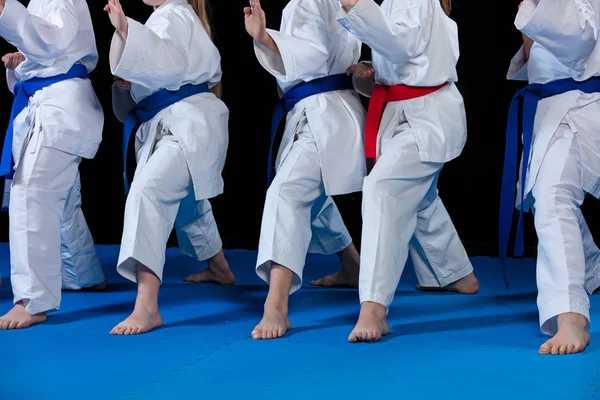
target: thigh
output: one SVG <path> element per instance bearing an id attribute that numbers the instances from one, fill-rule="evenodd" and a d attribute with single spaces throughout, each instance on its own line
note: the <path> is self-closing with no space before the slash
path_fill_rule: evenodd
<path id="1" fill-rule="evenodd" d="M 435 185 L 439 171 L 443 168 L 443 163 L 422 162 L 415 137 L 415 132 L 407 123 L 396 129 L 396 135 L 384 142 L 381 155 L 371 172 L 365 179 L 364 192 L 383 192 L 390 196 L 396 197 L 399 201 L 410 198 L 414 202 L 418 202 L 413 206 L 418 207 L 427 196 L 437 196 Z"/>
<path id="2" fill-rule="evenodd" d="M 152 154 L 149 158 L 146 163 L 139 165 L 134 180 L 132 184 L 130 196 L 138 191 L 161 202 L 175 202 L 179 203 L 182 199 L 189 195 L 192 190 L 192 184 L 191 175 L 182 148 L 173 135 L 165 135 L 158 142 Z"/>
<path id="3" fill-rule="evenodd" d="M 269 189 L 269 194 L 276 192 L 280 197 L 284 197 L 295 203 L 307 206 L 312 206 L 312 203 L 320 197 L 324 196 L 324 187 L 322 178 L 320 160 L 316 142 L 307 124 L 299 133 L 290 150 L 281 163 L 278 169 L 274 179 Z"/>
<path id="4" fill-rule="evenodd" d="M 45 200 L 46 205 L 57 215 L 62 217 L 67 197 L 76 180 L 81 157 L 52 148 L 40 145 L 39 136 L 44 132 L 40 132 L 33 135 L 22 155 L 12 183 L 11 192 L 15 194 L 20 193 L 27 197 L 32 195 L 39 196 Z M 11 210 L 16 211 L 13 206 L 21 207 L 12 201 Z M 18 197 L 12 200 L 16 201 Z"/>

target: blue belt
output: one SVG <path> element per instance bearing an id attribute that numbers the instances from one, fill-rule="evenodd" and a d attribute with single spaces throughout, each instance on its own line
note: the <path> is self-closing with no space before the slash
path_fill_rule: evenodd
<path id="1" fill-rule="evenodd" d="M 297 85 L 287 91 L 280 100 L 275 109 L 272 117 L 270 145 L 269 151 L 267 173 L 267 187 L 271 184 L 274 176 L 273 155 L 277 133 L 280 124 L 286 116 L 288 112 L 292 110 L 296 104 L 306 98 L 319 94 L 332 91 L 353 89 L 352 77 L 347 74 L 338 74 L 315 79 L 309 82 L 304 82 Z"/>
<path id="2" fill-rule="evenodd" d="M 38 91 L 43 89 L 49 86 L 62 81 L 76 78 L 87 79 L 88 75 L 87 68 L 81 64 L 74 64 L 67 73 L 51 77 L 41 78 L 32 78 L 28 80 L 17 83 L 14 88 L 14 98 L 9 123 L 4 141 L 0 163 L 0 176 L 5 176 L 5 186 L 10 184 L 10 180 L 14 177 L 14 159 L 12 155 L 12 147 L 14 132 L 13 126 L 14 120 L 27 106 L 30 98 Z"/>
<path id="3" fill-rule="evenodd" d="M 135 108 L 128 113 L 123 126 L 123 171 L 125 188 L 126 194 L 129 190 L 129 184 L 127 176 L 127 159 L 128 147 L 132 134 L 137 131 L 140 125 L 154 118 L 158 113 L 183 99 L 202 93 L 206 93 L 210 91 L 209 87 L 207 83 L 196 85 L 188 85 L 182 86 L 178 91 L 171 91 L 163 89 L 147 97 L 138 103 Z"/>
<path id="4" fill-rule="evenodd" d="M 524 251 L 523 230 L 526 177 L 529 162 L 535 117 L 538 102 L 543 99 L 571 91 L 577 90 L 587 93 L 600 92 L 600 77 L 596 77 L 580 82 L 571 79 L 564 79 L 542 84 L 529 84 L 514 95 L 510 108 L 507 129 L 505 154 L 500 203 L 499 224 L 499 255 L 505 284 L 508 288 L 508 281 L 506 271 L 506 256 L 512 225 L 513 212 L 515 204 L 518 158 L 519 113 L 522 109 L 522 136 L 523 148 L 520 198 L 522 206 L 519 214 L 514 255 L 518 257 L 522 256 Z"/>

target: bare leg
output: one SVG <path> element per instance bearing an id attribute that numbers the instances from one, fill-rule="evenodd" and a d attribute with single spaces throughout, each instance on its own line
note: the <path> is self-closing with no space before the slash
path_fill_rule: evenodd
<path id="1" fill-rule="evenodd" d="M 158 293 L 160 285 L 160 280 L 150 269 L 138 262 L 137 267 L 138 292 L 133 313 L 126 319 L 111 330 L 110 334 L 117 335 L 133 335 L 145 333 L 162 326 L 163 320 L 158 308 Z"/>
<path id="2" fill-rule="evenodd" d="M 22 301 L 16 303 L 12 309 L 6 314 L 0 318 L 0 330 L 17 329 L 21 329 L 29 327 L 32 325 L 42 322 L 46 320 L 46 312 L 33 315 L 28 313 Z"/>
<path id="3" fill-rule="evenodd" d="M 315 286 L 330 287 L 346 287 L 357 288 L 359 275 L 360 257 L 358 252 L 353 243 L 349 246 L 337 254 L 342 264 L 342 269 L 339 271 L 333 274 L 320 279 L 311 281 L 311 285 Z"/>
<path id="4" fill-rule="evenodd" d="M 358 321 L 355 327 L 350 334 L 348 340 L 350 342 L 368 342 L 380 340 L 382 336 L 388 335 L 390 331 L 386 316 L 386 309 L 384 305 L 373 302 L 362 302 Z"/>
<path id="5" fill-rule="evenodd" d="M 262 319 L 252 332 L 252 337 L 256 340 L 273 339 L 282 337 L 291 328 L 291 324 L 288 318 L 288 300 L 293 277 L 292 271 L 278 264 L 272 264 L 270 274 L 270 285 L 268 295 L 264 307 L 264 314 Z"/>
<path id="6" fill-rule="evenodd" d="M 590 336 L 588 332 L 589 326 L 587 319 L 581 314 L 569 312 L 558 315 L 558 331 L 554 337 L 542 345 L 539 350 L 539 354 L 546 355 L 550 354 L 555 355 L 574 354 L 583 352 L 590 342 Z"/>
<path id="7" fill-rule="evenodd" d="M 454 292 L 464 294 L 474 294 L 478 293 L 479 289 L 479 284 L 477 279 L 473 273 L 470 274 L 446 286 L 442 287 L 427 287 L 419 285 L 416 287 L 418 290 L 432 292 Z"/>
<path id="8" fill-rule="evenodd" d="M 221 250 L 218 254 L 208 260 L 208 268 L 202 271 L 184 278 L 185 282 L 192 282 L 196 283 L 207 282 L 225 285 L 232 285 L 235 281 L 235 276 L 231 271 L 225 258 L 223 251 Z"/>

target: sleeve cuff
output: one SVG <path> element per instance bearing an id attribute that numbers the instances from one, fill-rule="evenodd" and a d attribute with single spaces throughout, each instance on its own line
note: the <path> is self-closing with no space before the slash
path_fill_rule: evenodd
<path id="1" fill-rule="evenodd" d="M 130 92 L 121 90 L 114 83 L 112 86 L 112 106 L 113 112 L 116 118 L 122 123 L 124 123 L 128 113 L 135 107 L 135 103 L 131 96 Z"/>
<path id="2" fill-rule="evenodd" d="M 539 4 L 536 4 L 536 0 L 524 0 L 519 10 L 515 19 L 515 26 L 520 30 L 524 29 L 529 22 L 532 18 Z"/>
<path id="3" fill-rule="evenodd" d="M 135 64 L 140 57 L 137 50 L 136 41 L 139 41 L 140 30 L 144 28 L 142 24 L 128 17 L 128 27 L 127 40 L 124 40 L 120 33 L 115 31 L 111 44 L 110 55 L 109 54 L 111 71 L 113 75 L 128 80 L 130 75 L 135 68 Z"/>
<path id="4" fill-rule="evenodd" d="M 255 53 L 260 64 L 269 72 L 279 80 L 283 82 L 292 81 L 294 80 L 295 62 L 294 56 L 288 46 L 286 46 L 284 35 L 277 31 L 267 29 L 267 31 L 279 48 L 280 56 L 276 54 L 266 47 L 255 41 L 254 44 Z"/>
<path id="5" fill-rule="evenodd" d="M 6 77 L 8 89 L 9 89 L 11 93 L 14 93 L 14 88 L 15 86 L 19 81 L 14 70 L 11 70 L 7 69 L 6 72 Z"/>
<path id="6" fill-rule="evenodd" d="M 344 28 L 348 29 L 353 24 L 357 22 L 357 20 L 363 16 L 368 14 L 373 6 L 379 9 L 379 6 L 372 0 L 359 0 L 355 6 L 347 13 L 341 6 L 336 18 L 338 21 Z"/>
<path id="7" fill-rule="evenodd" d="M 510 80 L 528 81 L 528 63 L 525 57 L 524 47 L 523 44 L 511 61 L 507 75 L 507 79 Z"/>

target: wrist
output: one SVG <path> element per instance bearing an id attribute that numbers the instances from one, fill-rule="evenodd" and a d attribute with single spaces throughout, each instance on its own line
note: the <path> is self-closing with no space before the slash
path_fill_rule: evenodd
<path id="1" fill-rule="evenodd" d="M 128 22 L 126 18 L 124 24 L 121 28 L 116 30 L 125 38 L 127 37 L 128 29 Z"/>
<path id="2" fill-rule="evenodd" d="M 269 47 L 268 46 L 272 40 L 271 36 L 265 31 L 257 40 L 261 45 L 265 46 Z"/>

